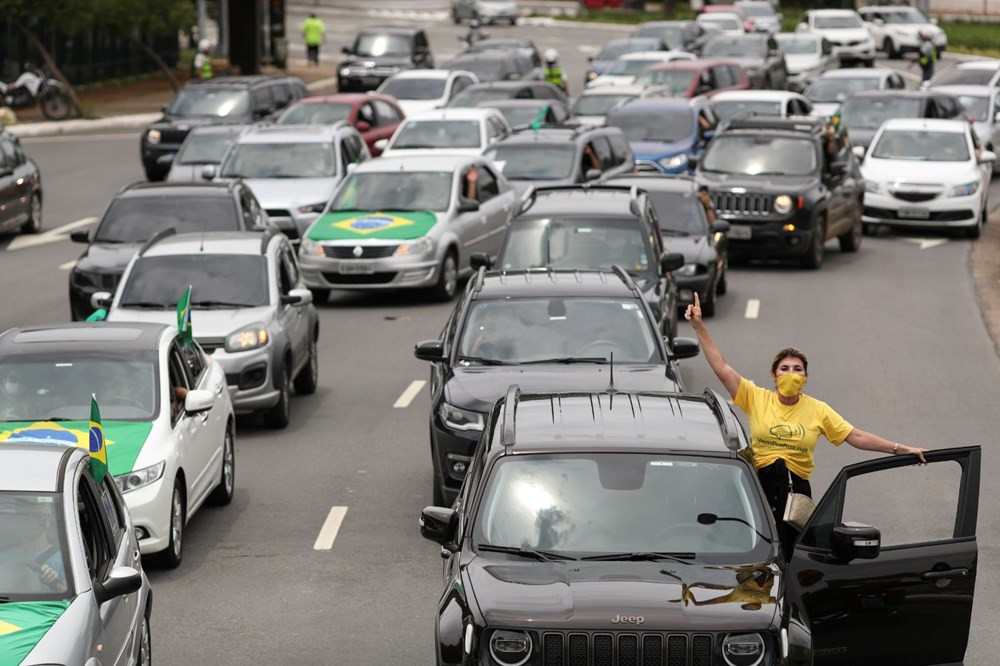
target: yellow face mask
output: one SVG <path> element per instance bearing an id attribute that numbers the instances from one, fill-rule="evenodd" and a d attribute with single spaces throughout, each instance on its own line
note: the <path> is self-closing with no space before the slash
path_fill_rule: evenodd
<path id="1" fill-rule="evenodd" d="M 777 377 L 777 382 L 778 392 L 784 397 L 789 398 L 794 397 L 801 393 L 802 389 L 806 382 L 807 377 L 797 374 L 791 373 Z"/>

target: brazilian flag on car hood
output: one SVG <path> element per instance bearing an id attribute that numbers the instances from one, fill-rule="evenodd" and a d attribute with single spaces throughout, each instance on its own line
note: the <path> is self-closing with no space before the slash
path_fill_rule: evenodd
<path id="1" fill-rule="evenodd" d="M 90 421 L 43 422 L 8 422 L 0 423 L 0 442 L 13 443 L 28 443 L 78 446 L 90 451 Z M 115 476 L 131 472 L 152 427 L 152 422 L 103 421 L 103 433 L 108 469 Z M 0 609 L 7 607 L 0 604 Z"/>
<path id="2" fill-rule="evenodd" d="M 382 240 L 411 240 L 425 236 L 437 221 L 437 216 L 431 212 L 380 212 L 339 211 L 326 214 L 313 225 L 306 236 L 315 241 L 356 241 L 365 239 Z"/>
<path id="3" fill-rule="evenodd" d="M 58 601 L 56 602 L 13 602 L 0 604 L 0 666 L 18 666 L 69 606 L 70 601 Z"/>

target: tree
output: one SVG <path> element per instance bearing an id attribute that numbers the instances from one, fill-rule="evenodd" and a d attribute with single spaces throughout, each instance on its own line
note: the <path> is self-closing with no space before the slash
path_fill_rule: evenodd
<path id="1" fill-rule="evenodd" d="M 128 39 L 150 57 L 165 74 L 175 91 L 180 88 L 172 67 L 163 60 L 147 42 L 150 38 L 171 35 L 177 35 L 178 31 L 190 29 L 195 20 L 194 3 L 189 0 L 97 0 L 96 26 L 118 36 Z"/>

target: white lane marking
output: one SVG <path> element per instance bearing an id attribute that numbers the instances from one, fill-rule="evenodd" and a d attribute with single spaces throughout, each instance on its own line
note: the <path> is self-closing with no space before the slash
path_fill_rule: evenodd
<path id="1" fill-rule="evenodd" d="M 76 260 L 72 260 L 62 264 L 57 267 L 61 270 L 69 270 L 73 268 L 76 264 Z"/>
<path id="2" fill-rule="evenodd" d="M 137 130 L 131 133 L 103 134 L 98 133 L 86 135 L 62 135 L 42 137 L 26 137 L 21 139 L 22 142 L 29 143 L 50 143 L 71 142 L 94 141 L 125 140 L 133 140 L 139 137 L 141 131 Z"/>
<path id="3" fill-rule="evenodd" d="M 93 224 L 97 222 L 99 218 L 95 217 L 87 217 L 47 231 L 34 235 L 21 235 L 12 240 L 7 247 L 7 251 L 13 251 L 64 240 L 68 237 L 68 233 L 77 228 Z"/>
<path id="4" fill-rule="evenodd" d="M 399 397 L 393 405 L 394 408 L 405 408 L 409 406 L 412 401 L 417 395 L 427 382 L 423 380 L 413 380 L 410 384 Z"/>
<path id="5" fill-rule="evenodd" d="M 759 314 L 760 304 L 759 299 L 748 299 L 746 306 L 745 313 L 745 319 L 757 319 Z"/>
<path id="6" fill-rule="evenodd" d="M 599 51 L 599 47 L 591 45 L 587 45 L 578 45 L 577 47 L 578 51 L 586 55 L 595 55 Z"/>
<path id="7" fill-rule="evenodd" d="M 313 547 L 314 550 L 330 550 L 335 540 L 347 511 L 349 507 L 343 506 L 333 506 L 327 516 Z"/>
<path id="8" fill-rule="evenodd" d="M 918 245 L 921 250 L 927 249 L 946 244 L 950 241 L 946 239 L 913 238 L 907 237 L 899 237 L 900 240 Z"/>

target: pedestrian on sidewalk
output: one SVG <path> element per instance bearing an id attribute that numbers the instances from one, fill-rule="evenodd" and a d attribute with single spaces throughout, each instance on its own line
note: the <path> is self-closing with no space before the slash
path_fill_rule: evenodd
<path id="1" fill-rule="evenodd" d="M 922 82 L 926 83 L 933 77 L 937 56 L 936 49 L 929 34 L 922 31 L 919 33 L 920 43 L 918 54 L 918 63 L 922 71 Z"/>
<path id="2" fill-rule="evenodd" d="M 306 43 L 308 64 L 319 67 L 319 49 L 321 44 L 325 43 L 325 26 L 322 20 L 317 17 L 315 13 L 310 13 L 309 18 L 303 23 L 301 31 Z"/>
<path id="3" fill-rule="evenodd" d="M 211 54 L 212 46 L 211 42 L 207 39 L 201 39 L 198 45 L 198 52 L 194 60 L 194 75 L 202 79 L 211 79 L 214 75 L 213 66 Z"/>

